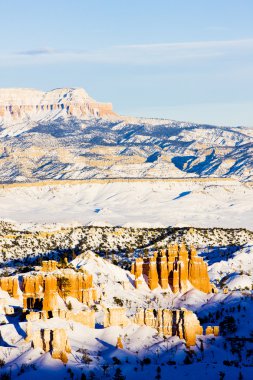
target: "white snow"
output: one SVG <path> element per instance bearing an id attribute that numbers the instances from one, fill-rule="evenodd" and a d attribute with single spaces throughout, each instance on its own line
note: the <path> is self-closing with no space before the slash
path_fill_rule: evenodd
<path id="1" fill-rule="evenodd" d="M 157 181 L 110 182 L 94 183 L 90 182 L 78 184 L 53 185 L 24 187 L 1 187 L 0 192 L 0 219 L 9 220 L 24 223 L 49 223 L 96 225 L 154 226 L 178 226 L 248 228 L 253 231 L 253 187 L 248 184 L 244 184 L 234 180 L 221 180 L 201 182 L 197 180 L 163 181 Z"/>

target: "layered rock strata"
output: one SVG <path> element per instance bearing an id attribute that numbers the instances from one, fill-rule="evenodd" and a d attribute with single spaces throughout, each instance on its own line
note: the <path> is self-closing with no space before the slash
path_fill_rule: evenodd
<path id="1" fill-rule="evenodd" d="M 135 275 L 135 287 L 138 288 L 142 283 L 142 276 L 146 275 L 148 285 L 151 290 L 155 289 L 160 285 L 162 289 L 167 289 L 170 287 L 173 293 L 184 292 L 188 289 L 188 281 L 197 289 L 206 293 L 212 292 L 213 288 L 208 275 L 208 268 L 206 263 L 198 256 L 195 248 L 191 247 L 188 251 L 183 243 L 181 246 L 175 245 L 168 245 L 168 249 L 155 252 L 153 257 L 141 258 L 137 258 L 132 266 L 131 273 Z"/>
<path id="2" fill-rule="evenodd" d="M 44 92 L 30 89 L 0 89 L 0 118 L 18 120 L 31 115 L 36 116 L 43 116 L 43 114 L 50 114 L 54 115 L 58 113 L 65 114 L 68 116 L 73 116 L 78 118 L 95 117 L 113 116 L 117 115 L 113 111 L 111 103 L 100 103 L 91 98 L 83 89 L 73 88 L 63 89 L 56 89 L 48 92 Z"/>

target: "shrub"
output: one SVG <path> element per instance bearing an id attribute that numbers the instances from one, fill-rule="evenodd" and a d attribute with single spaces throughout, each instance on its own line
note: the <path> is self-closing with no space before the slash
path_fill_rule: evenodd
<path id="1" fill-rule="evenodd" d="M 151 364 L 151 359 L 149 358 L 144 358 L 143 360 L 143 364 L 146 365 Z"/>
<path id="2" fill-rule="evenodd" d="M 124 305 L 122 300 L 119 298 L 114 296 L 113 298 L 114 302 L 117 306 L 123 307 L 123 305 Z"/>
<path id="3" fill-rule="evenodd" d="M 112 357 L 113 363 L 115 365 L 120 365 L 121 363 L 121 361 L 116 357 Z"/>

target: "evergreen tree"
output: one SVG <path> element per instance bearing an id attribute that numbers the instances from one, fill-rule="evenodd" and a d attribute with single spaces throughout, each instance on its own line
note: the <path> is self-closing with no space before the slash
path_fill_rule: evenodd
<path id="1" fill-rule="evenodd" d="M 126 379 L 125 375 L 124 377 L 120 368 L 117 368 L 114 375 L 113 380 L 124 380 Z"/>

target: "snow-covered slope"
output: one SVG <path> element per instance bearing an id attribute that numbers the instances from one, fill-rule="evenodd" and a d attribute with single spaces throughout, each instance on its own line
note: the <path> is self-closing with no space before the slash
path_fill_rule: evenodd
<path id="1" fill-rule="evenodd" d="M 33 90 L 0 90 L 0 182 L 27 182 L 50 179 L 120 178 L 142 178 L 214 177 L 235 177 L 245 181 L 253 180 L 252 148 L 253 136 L 253 129 L 240 127 L 223 127 L 182 122 L 170 120 L 123 117 L 114 114 L 111 104 L 96 103 L 83 89 L 58 89 L 45 93 Z"/>

